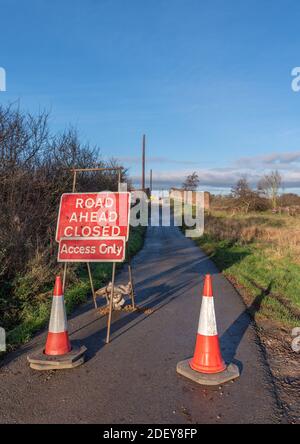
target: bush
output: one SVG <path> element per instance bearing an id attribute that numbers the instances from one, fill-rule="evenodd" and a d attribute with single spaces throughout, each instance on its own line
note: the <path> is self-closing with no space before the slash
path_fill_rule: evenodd
<path id="1" fill-rule="evenodd" d="M 37 303 L 36 295 L 45 292 L 49 283 L 53 284 L 53 277 L 56 267 L 56 250 L 55 233 L 60 194 L 72 191 L 72 176 L 70 170 L 74 166 L 84 168 L 99 166 L 116 166 L 116 161 L 101 162 L 99 149 L 81 143 L 75 129 L 70 129 L 61 134 L 51 134 L 48 123 L 48 114 L 44 112 L 35 117 L 12 107 L 0 107 L 0 200 L 1 204 L 0 221 L 0 325 L 8 330 L 17 325 L 24 310 Z M 96 173 L 78 174 L 77 189 L 83 191 L 117 190 L 117 172 L 109 171 L 102 174 Z M 125 171 L 121 179 L 126 180 Z"/>

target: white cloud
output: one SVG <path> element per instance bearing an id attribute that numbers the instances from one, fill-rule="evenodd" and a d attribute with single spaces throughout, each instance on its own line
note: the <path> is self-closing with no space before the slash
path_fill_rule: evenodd
<path id="1" fill-rule="evenodd" d="M 252 172 L 250 175 L 247 171 L 241 171 L 241 169 L 227 168 L 219 168 L 217 169 L 196 169 L 200 179 L 200 188 L 207 187 L 207 186 L 212 187 L 221 188 L 226 187 L 230 188 L 239 178 L 246 174 L 250 183 L 255 183 L 259 180 L 260 176 Z M 191 170 L 182 170 L 176 171 L 154 172 L 153 179 L 153 185 L 157 188 L 161 188 L 180 187 L 188 174 L 191 174 Z M 140 177 L 137 176 L 133 178 L 134 183 L 140 183 Z"/>
<path id="2" fill-rule="evenodd" d="M 195 170 L 198 174 L 200 179 L 200 184 L 199 188 L 204 190 L 206 189 L 215 192 L 229 190 L 240 178 L 245 176 L 252 187 L 255 187 L 262 176 L 273 170 L 278 169 L 283 178 L 283 184 L 286 190 L 290 188 L 300 188 L 300 150 L 294 152 L 280 153 L 275 153 L 257 156 L 240 158 L 231 166 L 220 168 L 197 168 L 197 163 L 192 162 L 195 168 L 188 168 L 172 171 L 164 171 L 156 172 L 154 169 L 153 178 L 153 186 L 157 189 L 167 189 L 171 187 L 180 187 L 188 174 Z M 164 158 L 153 158 L 159 163 L 171 163 L 168 159 Z M 140 176 L 134 176 L 133 180 L 138 187 L 140 183 Z M 165 162 L 161 160 L 165 159 Z"/>
<path id="3" fill-rule="evenodd" d="M 266 172 L 254 172 L 250 170 L 241 170 L 239 169 L 226 171 L 224 168 L 224 171 L 204 170 L 197 170 L 200 180 L 200 189 L 208 188 L 226 188 L 230 189 L 240 178 L 245 176 L 252 187 L 256 187 L 259 180 Z M 154 188 L 161 188 L 180 187 L 182 184 L 185 178 L 190 172 L 185 172 L 181 171 L 171 173 L 166 171 L 166 172 L 154 173 L 153 178 L 153 184 Z M 289 171 L 282 174 L 283 178 L 283 185 L 286 187 L 300 187 L 300 170 L 292 170 L 294 171 Z M 140 176 L 133 176 L 133 182 L 138 185 L 140 184 Z"/>
<path id="4" fill-rule="evenodd" d="M 273 153 L 269 154 L 250 157 L 244 157 L 237 160 L 237 165 L 243 165 L 247 164 L 247 168 L 260 167 L 280 167 L 293 164 L 296 164 L 300 162 L 300 151 L 295 151 L 293 152 L 283 152 Z"/>

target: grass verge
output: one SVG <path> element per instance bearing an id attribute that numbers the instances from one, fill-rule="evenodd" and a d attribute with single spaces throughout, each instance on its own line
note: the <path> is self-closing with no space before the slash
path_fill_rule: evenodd
<path id="1" fill-rule="evenodd" d="M 290 263 L 287 258 L 275 259 L 269 256 L 256 245 L 251 245 L 243 246 L 236 242 L 215 240 L 205 234 L 202 238 L 196 240 L 196 243 L 211 257 L 218 267 L 230 281 L 234 283 L 237 288 L 241 289 L 245 300 L 254 318 L 258 320 L 268 319 L 279 322 L 283 326 L 290 328 L 299 326 L 300 316 L 300 266 Z"/>
<path id="2" fill-rule="evenodd" d="M 278 236 L 274 234 L 274 226 L 281 237 L 288 237 L 290 227 L 285 225 L 285 220 L 274 221 L 274 216 L 258 213 L 245 218 L 233 218 L 229 216 L 215 214 L 207 217 L 205 223 L 205 232 L 203 236 L 195 241 L 216 264 L 220 271 L 237 287 L 248 307 L 250 312 L 257 321 L 270 320 L 287 329 L 300 326 L 300 265 L 297 258 L 287 243 L 285 249 L 281 247 L 278 255 Z"/>

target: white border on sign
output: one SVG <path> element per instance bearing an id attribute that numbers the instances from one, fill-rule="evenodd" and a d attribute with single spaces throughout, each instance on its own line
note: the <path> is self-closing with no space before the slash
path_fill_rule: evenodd
<path id="1" fill-rule="evenodd" d="M 65 237 L 61 238 L 61 241 L 68 240 L 73 241 L 71 240 L 87 241 L 91 240 L 96 241 L 103 241 L 108 240 L 123 241 L 123 254 L 122 259 L 88 259 L 84 259 L 80 260 L 76 259 L 61 260 L 59 257 L 60 251 L 60 244 L 59 247 L 57 261 L 57 262 L 62 263 L 85 263 L 90 262 L 88 263 L 109 262 L 111 263 L 116 262 L 124 262 L 126 255 L 126 239 L 123 235 L 122 237 Z"/>
<path id="2" fill-rule="evenodd" d="M 131 197 L 131 193 L 127 191 L 128 192 L 112 192 L 108 191 L 106 192 L 90 192 L 92 193 L 87 192 L 79 193 L 80 192 L 70 193 L 63 193 L 60 198 L 60 202 L 58 215 L 56 231 L 55 239 L 58 244 L 59 242 L 58 238 L 57 240 L 58 234 L 58 230 L 60 218 L 61 208 L 63 196 L 68 195 L 101 195 L 116 194 L 120 195 L 121 194 L 125 195 L 126 193 L 129 197 L 128 202 L 129 209 L 128 207 L 128 225 L 127 223 L 128 228 L 128 232 L 126 237 L 126 241 L 128 241 L 129 236 L 129 232 L 130 226 L 129 228 L 130 221 L 130 217 Z M 87 237 L 81 237 L 77 239 L 87 239 Z M 122 238 L 124 236 L 120 236 L 118 239 Z M 96 239 L 96 237 L 93 238 Z"/>

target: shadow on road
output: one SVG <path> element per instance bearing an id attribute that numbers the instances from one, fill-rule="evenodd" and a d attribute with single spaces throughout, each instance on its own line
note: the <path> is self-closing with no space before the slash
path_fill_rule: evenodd
<path id="1" fill-rule="evenodd" d="M 147 318 L 151 316 L 156 312 L 170 303 L 178 297 L 182 295 L 182 291 L 186 291 L 193 287 L 194 284 L 187 280 L 181 283 L 180 285 L 174 286 L 166 284 L 161 284 L 148 288 L 143 298 L 137 298 L 137 304 L 140 310 L 129 313 L 124 316 L 123 312 L 113 312 L 113 320 L 111 328 L 111 341 L 115 340 L 142 322 Z M 80 340 L 81 343 L 88 347 L 87 360 L 92 359 L 106 344 L 105 342 L 107 329 L 106 328 L 106 316 L 105 319 L 105 326 Z M 146 308 L 146 314 L 144 311 Z"/>
<path id="2" fill-rule="evenodd" d="M 226 362 L 228 363 L 232 362 L 239 366 L 241 372 L 242 370 L 242 363 L 236 360 L 235 357 L 238 348 L 249 326 L 254 322 L 253 319 L 256 313 L 259 312 L 262 303 L 265 297 L 269 295 L 271 292 L 273 281 L 271 281 L 267 288 L 262 290 L 260 294 L 256 297 L 250 306 L 245 309 L 231 325 L 223 334 L 220 339 L 223 356 Z"/>

